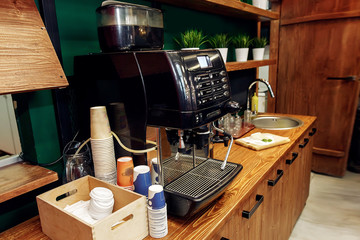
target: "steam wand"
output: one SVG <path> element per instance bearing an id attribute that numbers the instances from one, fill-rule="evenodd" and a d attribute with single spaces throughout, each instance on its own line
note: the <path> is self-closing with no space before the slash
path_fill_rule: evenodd
<path id="1" fill-rule="evenodd" d="M 233 143 L 233 137 L 232 135 L 227 133 L 223 130 L 215 126 L 214 121 L 212 124 L 215 130 L 223 134 L 231 139 L 230 144 L 228 147 L 228 148 L 224 161 L 221 166 L 221 170 L 224 170 L 227 163 L 227 160 Z"/>

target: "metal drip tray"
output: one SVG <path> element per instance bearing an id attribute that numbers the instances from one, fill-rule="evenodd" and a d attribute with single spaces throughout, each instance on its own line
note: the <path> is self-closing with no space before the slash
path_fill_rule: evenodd
<path id="1" fill-rule="evenodd" d="M 165 160 L 163 164 L 164 172 L 164 184 L 165 186 L 169 184 L 171 182 L 175 180 L 187 172 L 194 168 L 193 158 L 192 155 L 180 154 L 179 153 L 177 161 L 175 158 L 175 156 Z M 206 161 L 206 158 L 199 157 L 195 157 L 195 166 L 197 166 Z"/>
<path id="2" fill-rule="evenodd" d="M 192 156 L 185 157 L 182 155 L 177 161 L 173 158 L 168 160 L 163 164 L 165 184 L 164 190 L 165 190 L 169 213 L 179 216 L 188 216 L 197 212 L 201 209 L 206 206 L 222 194 L 226 187 L 237 174 L 241 171 L 242 167 L 240 164 L 230 163 L 228 162 L 224 170 L 221 170 L 222 161 L 197 157 L 194 162 L 199 163 L 195 168 L 193 165 Z"/>

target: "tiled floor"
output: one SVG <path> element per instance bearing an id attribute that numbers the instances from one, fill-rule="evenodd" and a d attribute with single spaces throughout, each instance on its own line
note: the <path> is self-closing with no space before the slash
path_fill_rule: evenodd
<path id="1" fill-rule="evenodd" d="M 360 174 L 356 174 L 348 171 L 343 178 L 336 178 L 312 173 L 312 177 L 310 187 L 310 194 L 305 207 L 291 235 L 290 240 L 360 240 Z"/>

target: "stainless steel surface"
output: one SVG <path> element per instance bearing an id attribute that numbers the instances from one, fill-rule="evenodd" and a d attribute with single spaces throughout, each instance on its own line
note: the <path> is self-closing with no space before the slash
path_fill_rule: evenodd
<path id="1" fill-rule="evenodd" d="M 216 188 L 221 182 L 226 180 L 228 175 L 237 168 L 237 165 L 232 163 L 228 163 L 223 171 L 220 168 L 222 161 L 197 157 L 196 160 L 197 163 L 201 162 L 203 163 L 192 169 L 192 158 L 188 162 L 186 157 L 182 154 L 183 159 L 180 161 L 176 161 L 172 158 L 164 163 L 165 175 L 165 180 L 169 179 L 173 179 L 177 175 L 182 175 L 169 183 L 170 184 L 165 185 L 165 189 L 169 191 L 177 193 L 194 198 L 199 198 L 205 195 L 209 192 L 215 187 Z"/>
<path id="2" fill-rule="evenodd" d="M 175 156 L 165 160 L 162 165 L 163 165 L 164 181 L 164 186 L 175 180 L 187 172 L 194 168 L 193 164 L 199 165 L 200 164 L 206 160 L 206 158 L 198 157 L 196 157 L 194 161 L 192 154 L 190 155 L 178 153 L 178 157 L 176 160 Z"/>
<path id="3" fill-rule="evenodd" d="M 253 119 L 252 120 L 252 124 L 254 124 L 256 128 L 259 128 L 273 130 L 283 130 L 290 129 L 302 126 L 303 122 L 299 119 L 290 117 L 280 116 L 260 116 Z"/>
<path id="4" fill-rule="evenodd" d="M 229 144 L 228 149 L 224 160 L 221 166 L 221 169 L 224 170 L 227 163 L 228 157 L 230 153 L 233 143 L 233 137 L 234 136 L 230 135 L 230 140 L 231 138 L 230 145 Z M 221 133 L 224 133 L 225 131 L 216 127 L 214 121 L 212 125 L 213 127 L 213 128 Z"/>
<path id="5" fill-rule="evenodd" d="M 257 79 L 255 80 L 249 85 L 247 95 L 247 110 L 251 109 L 250 108 L 250 91 L 252 87 L 257 83 L 255 82 L 260 82 L 264 83 L 267 87 L 272 98 L 276 97 L 275 96 L 272 90 L 271 86 L 268 82 L 263 79 Z"/>

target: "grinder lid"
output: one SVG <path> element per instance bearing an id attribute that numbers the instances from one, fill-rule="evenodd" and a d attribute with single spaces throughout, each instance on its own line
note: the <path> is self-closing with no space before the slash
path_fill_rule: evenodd
<path id="1" fill-rule="evenodd" d="M 154 8 L 149 7 L 144 5 L 135 4 L 131 3 L 123 2 L 112 0 L 106 0 L 101 3 L 101 7 L 100 7 L 97 9 L 108 6 L 112 6 L 130 8 L 145 9 L 143 10 L 157 11 L 161 12 L 161 10 Z"/>
<path id="2" fill-rule="evenodd" d="M 102 2 L 101 6 L 96 9 L 98 26 L 121 25 L 129 25 L 148 26 L 152 27 L 163 28 L 163 20 L 162 11 L 158 9 L 149 7 L 147 6 L 129 3 L 111 0 L 107 0 Z"/>

